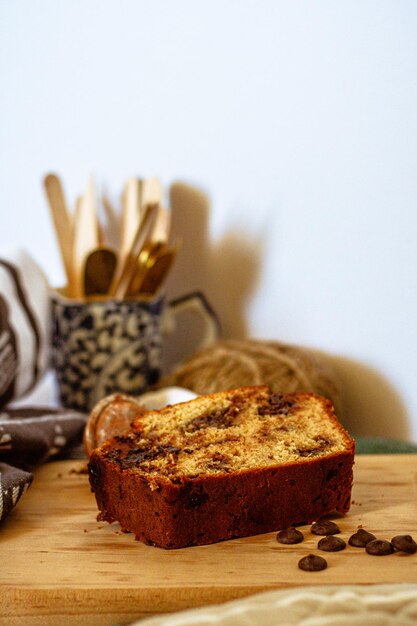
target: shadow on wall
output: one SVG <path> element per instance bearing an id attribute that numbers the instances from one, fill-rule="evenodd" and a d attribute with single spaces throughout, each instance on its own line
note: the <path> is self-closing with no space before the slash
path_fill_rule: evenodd
<path id="1" fill-rule="evenodd" d="M 354 435 L 367 436 L 378 436 L 406 440 L 410 440 L 410 422 L 405 405 L 403 403 L 399 394 L 388 380 L 381 375 L 378 371 L 365 364 L 340 356 L 330 356 L 329 358 L 337 373 L 341 386 L 343 413 L 343 423 L 349 432 Z"/>
<path id="2" fill-rule="evenodd" d="M 222 329 L 222 336 L 226 338 L 241 338 L 247 336 L 246 309 L 259 275 L 262 247 L 259 241 L 234 232 L 226 233 L 221 240 L 215 243 L 210 240 L 210 198 L 201 190 L 181 182 L 175 182 L 170 189 L 170 204 L 172 216 L 172 233 L 181 239 L 182 245 L 167 287 L 167 298 L 171 299 L 195 291 L 203 291 L 220 318 Z M 175 332 L 175 338 L 167 339 L 166 352 L 167 368 L 193 351 L 198 341 L 195 335 L 199 332 L 189 320 L 179 320 L 179 324 Z M 177 352 L 181 345 L 181 355 Z"/>
<path id="3" fill-rule="evenodd" d="M 246 309 L 255 288 L 261 267 L 262 242 L 254 238 L 248 239 L 236 232 L 226 233 L 222 239 L 216 243 L 210 242 L 210 204 L 208 196 L 200 190 L 182 182 L 176 182 L 170 188 L 170 203 L 172 214 L 172 233 L 182 239 L 182 247 L 171 275 L 167 291 L 168 300 L 193 291 L 203 291 L 220 318 L 223 338 L 244 338 L 248 336 L 246 320 Z M 365 436 L 378 436 L 405 439 L 410 437 L 409 421 L 406 409 L 395 389 L 379 372 L 364 364 L 341 356 L 326 355 L 335 369 L 341 384 L 343 413 L 342 420 L 348 430 L 353 434 Z M 165 346 L 165 372 L 169 371 L 174 365 L 193 353 L 198 346 L 201 329 L 194 319 L 185 318 L 180 321 L 172 336 L 167 338 Z M 275 339 L 285 341 L 284 337 Z"/>

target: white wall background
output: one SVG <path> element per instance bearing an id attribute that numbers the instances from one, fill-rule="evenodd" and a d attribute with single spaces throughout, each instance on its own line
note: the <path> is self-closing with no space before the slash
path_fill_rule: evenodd
<path id="1" fill-rule="evenodd" d="M 137 0 L 1 0 L 0 13 L 0 243 L 17 243 L 27 248 L 44 267 L 52 282 L 58 283 L 63 275 L 40 180 L 50 169 L 61 173 L 72 202 L 92 171 L 116 199 L 127 176 L 160 175 L 170 196 L 186 243 L 171 286 L 172 294 L 203 287 L 222 318 L 225 336 L 249 335 L 311 346 L 334 355 L 346 390 L 347 424 L 356 432 L 417 439 L 417 3 L 412 0 L 247 1 Z"/>

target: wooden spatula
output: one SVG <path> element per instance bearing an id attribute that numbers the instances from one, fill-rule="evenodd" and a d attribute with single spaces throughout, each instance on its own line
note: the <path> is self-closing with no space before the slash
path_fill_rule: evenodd
<path id="1" fill-rule="evenodd" d="M 154 230 L 153 229 L 152 240 L 155 242 L 167 243 L 169 239 L 170 235 L 171 225 L 171 214 L 169 210 L 162 205 L 158 205 L 158 213 L 156 222 Z"/>
<path id="2" fill-rule="evenodd" d="M 121 236 L 120 229 L 120 221 L 119 216 L 107 195 L 103 193 L 102 198 L 102 203 L 104 211 L 105 221 L 106 226 L 105 228 L 106 240 L 108 244 L 115 249 L 119 249 Z"/>
<path id="3" fill-rule="evenodd" d="M 155 226 L 153 230 L 152 241 L 157 242 L 167 242 L 169 237 L 170 227 L 170 213 L 163 205 L 163 187 L 161 181 L 155 177 L 144 179 L 142 186 L 142 205 L 145 207 L 150 204 L 158 204 L 158 213 Z"/>
<path id="4" fill-rule="evenodd" d="M 86 193 L 82 197 L 78 208 L 74 225 L 73 260 L 73 287 L 71 290 L 73 297 L 80 298 L 84 297 L 84 272 L 86 259 L 90 252 L 97 248 L 99 244 L 99 234 L 97 212 L 97 202 L 95 192 L 94 182 L 92 178 L 89 181 Z"/>
<path id="5" fill-rule="evenodd" d="M 127 181 L 123 194 L 122 205 L 121 227 L 120 240 L 120 257 L 122 260 L 128 255 L 131 248 L 134 237 L 142 218 L 141 203 L 141 190 L 142 180 L 132 178 Z"/>
<path id="6" fill-rule="evenodd" d="M 56 235 L 68 285 L 72 283 L 73 278 L 72 257 L 72 222 L 65 198 L 61 182 L 57 175 L 50 173 L 44 178 L 44 185 L 48 201 Z"/>
<path id="7" fill-rule="evenodd" d="M 150 204 L 162 204 L 163 198 L 163 190 L 162 185 L 159 179 L 155 177 L 150 177 L 142 181 L 141 196 L 141 203 L 144 208 Z"/>

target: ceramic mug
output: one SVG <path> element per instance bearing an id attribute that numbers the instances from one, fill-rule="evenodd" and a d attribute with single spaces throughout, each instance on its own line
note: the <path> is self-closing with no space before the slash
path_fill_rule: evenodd
<path id="1" fill-rule="evenodd" d="M 68 299 L 57 291 L 52 294 L 52 364 L 56 374 L 59 402 L 65 407 L 87 412 L 103 397 L 116 392 L 138 395 L 144 392 L 157 381 L 161 374 L 165 331 L 175 329 L 175 317 L 180 312 L 188 309 L 204 321 L 203 334 L 196 349 L 212 344 L 219 337 L 219 323 L 216 315 L 201 292 L 193 293 L 166 304 L 163 295 L 150 299 L 115 300 L 101 299 L 82 301 Z"/>

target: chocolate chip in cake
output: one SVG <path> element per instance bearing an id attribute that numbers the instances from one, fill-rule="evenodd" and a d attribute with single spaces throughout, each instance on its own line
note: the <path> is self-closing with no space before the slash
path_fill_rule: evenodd
<path id="1" fill-rule="evenodd" d="M 338 537 L 331 535 L 328 536 L 324 537 L 318 542 L 318 548 L 324 551 L 333 552 L 340 551 L 346 548 L 346 542 L 342 539 Z"/>
<path id="2" fill-rule="evenodd" d="M 209 412 L 199 415 L 188 422 L 185 426 L 185 430 L 190 433 L 212 427 L 218 429 L 226 429 L 232 426 L 236 412 L 235 410 L 231 410 L 230 406 L 225 408 L 219 408 Z"/>
<path id="3" fill-rule="evenodd" d="M 231 460 L 229 455 L 225 455 L 218 452 L 215 452 L 212 456 L 212 458 L 207 461 L 206 465 L 207 469 L 229 472 L 232 470 L 230 466 Z"/>
<path id="4" fill-rule="evenodd" d="M 340 529 L 336 523 L 332 521 L 328 520 L 320 520 L 314 523 L 311 527 L 311 531 L 313 534 L 326 536 L 329 535 L 334 535 L 340 533 Z"/>
<path id="5" fill-rule="evenodd" d="M 398 535 L 393 537 L 391 541 L 392 544 L 397 551 L 404 552 L 410 554 L 414 554 L 417 550 L 417 544 L 410 535 Z"/>
<path id="6" fill-rule="evenodd" d="M 175 446 L 164 444 L 166 445 L 158 445 L 150 447 L 145 446 L 132 448 L 128 450 L 124 458 L 119 458 L 120 450 L 117 450 L 118 454 L 115 459 L 123 471 L 124 470 L 137 466 L 143 463 L 149 463 L 152 461 L 173 455 L 175 457 L 181 452 L 181 448 Z M 108 457 L 113 453 L 110 450 Z"/>
<path id="7" fill-rule="evenodd" d="M 299 568 L 305 571 L 319 571 L 323 570 L 327 568 L 327 561 L 323 557 L 311 554 L 302 558 L 298 563 Z"/>
<path id="8" fill-rule="evenodd" d="M 297 448 L 296 453 L 301 457 L 309 457 L 316 456 L 322 453 L 323 449 L 319 446 L 318 447 L 302 448 Z"/>
<path id="9" fill-rule="evenodd" d="M 304 536 L 302 532 L 297 529 L 293 527 L 289 527 L 291 528 L 280 530 L 276 537 L 277 542 L 284 544 L 296 544 L 301 542 L 304 540 Z"/>
<path id="10" fill-rule="evenodd" d="M 361 528 L 350 537 L 348 542 L 350 546 L 363 548 L 371 541 L 376 539 L 375 535 Z"/>
<path id="11" fill-rule="evenodd" d="M 376 539 L 369 542 L 366 546 L 366 552 L 371 555 L 380 556 L 388 555 L 394 553 L 394 547 L 389 541 Z"/>
<path id="12" fill-rule="evenodd" d="M 271 393 L 268 398 L 265 404 L 258 407 L 258 413 L 261 417 L 270 415 L 271 416 L 281 414 L 279 415 L 287 416 L 294 412 L 297 407 L 297 403 L 291 400 L 283 394 L 275 393 Z"/>

